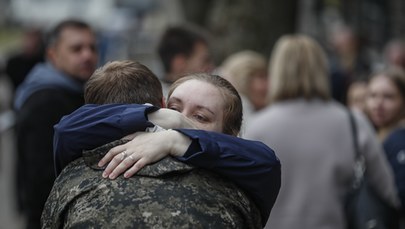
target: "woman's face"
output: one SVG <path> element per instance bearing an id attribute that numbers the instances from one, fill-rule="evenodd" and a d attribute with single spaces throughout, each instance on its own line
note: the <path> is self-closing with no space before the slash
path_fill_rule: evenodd
<path id="1" fill-rule="evenodd" d="M 181 113 L 190 119 L 191 119 L 195 126 L 199 129 L 211 131 L 222 132 L 223 130 L 224 104 L 225 104 L 223 96 L 217 87 L 213 86 L 213 85 L 203 81 L 192 79 L 183 83 L 176 88 L 171 95 L 168 101 L 167 107 Z"/>
<path id="2" fill-rule="evenodd" d="M 382 75 L 374 77 L 370 82 L 368 90 L 367 105 L 367 109 L 371 120 L 375 126 L 379 128 L 394 125 L 401 119 L 405 108 L 404 105 L 404 101 L 398 89 L 392 81 L 388 78 Z"/>
<path id="3" fill-rule="evenodd" d="M 253 105 L 256 110 L 259 110 L 263 108 L 267 105 L 268 82 L 268 80 L 267 71 L 256 71 L 251 77 L 249 86 L 248 91 L 249 96 L 248 94 L 249 99 Z"/>

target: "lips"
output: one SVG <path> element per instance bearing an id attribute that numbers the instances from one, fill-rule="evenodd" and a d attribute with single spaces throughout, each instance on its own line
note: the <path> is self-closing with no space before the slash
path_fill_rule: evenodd
<path id="1" fill-rule="evenodd" d="M 372 119 L 374 123 L 378 124 L 383 122 L 385 118 L 385 115 L 383 111 L 372 111 L 370 114 Z"/>
<path id="2" fill-rule="evenodd" d="M 81 65 L 80 70 L 83 71 L 90 72 L 94 72 L 94 71 L 96 68 L 95 64 L 83 64 L 85 65 Z"/>

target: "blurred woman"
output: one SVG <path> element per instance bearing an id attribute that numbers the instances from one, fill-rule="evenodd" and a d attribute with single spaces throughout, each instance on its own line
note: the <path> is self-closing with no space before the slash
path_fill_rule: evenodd
<path id="1" fill-rule="evenodd" d="M 375 127 L 380 140 L 383 144 L 387 158 L 391 165 L 395 176 L 395 181 L 397 186 L 403 210 L 405 206 L 405 123 L 404 119 L 405 115 L 405 72 L 399 68 L 390 68 L 373 74 L 368 85 L 367 110 L 370 119 Z"/>
<path id="2" fill-rule="evenodd" d="M 268 81 L 267 66 L 267 62 L 265 57 L 259 53 L 249 50 L 244 50 L 231 55 L 223 63 L 219 70 L 219 74 L 229 81 L 237 90 L 241 95 L 243 106 L 243 112 L 245 123 L 249 120 L 252 114 L 263 108 L 267 105 Z"/>
<path id="3" fill-rule="evenodd" d="M 370 119 L 377 131 L 379 139 L 383 142 L 391 131 L 399 126 L 404 124 L 405 110 L 405 73 L 401 70 L 397 68 L 393 68 L 385 70 L 373 74 L 369 82 L 368 88 L 367 105 L 367 111 Z"/>
<path id="4" fill-rule="evenodd" d="M 289 229 L 294 228 L 318 228 L 341 229 L 345 228 L 345 221 L 343 207 L 343 198 L 350 185 L 353 176 L 354 150 L 353 137 L 350 124 L 348 110 L 338 103 L 331 99 L 326 59 L 323 49 L 312 38 L 302 35 L 283 36 L 276 44 L 270 60 L 270 91 L 269 98 L 272 104 L 258 115 L 246 129 L 246 137 L 252 139 L 259 140 L 273 147 L 277 151 L 282 165 L 282 183 L 279 196 L 265 228 Z M 357 111 L 354 115 L 358 131 L 357 137 L 360 148 L 366 159 L 367 175 L 376 191 L 387 201 L 393 205 L 398 204 L 392 173 L 387 162 L 384 157 L 381 146 L 373 134 L 370 126 Z"/>
<path id="5" fill-rule="evenodd" d="M 347 94 L 347 106 L 351 109 L 356 109 L 366 114 L 366 105 L 367 91 L 368 83 L 364 81 L 359 80 L 351 83 L 349 86 Z"/>

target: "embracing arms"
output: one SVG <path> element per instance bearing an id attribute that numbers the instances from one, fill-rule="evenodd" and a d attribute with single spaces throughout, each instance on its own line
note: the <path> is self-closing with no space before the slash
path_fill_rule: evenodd
<path id="1" fill-rule="evenodd" d="M 190 139 L 183 146 L 183 156 L 172 154 L 179 160 L 191 165 L 213 171 L 232 181 L 247 193 L 257 205 L 261 211 L 263 220 L 266 221 L 280 189 L 281 170 L 280 163 L 272 150 L 261 142 L 249 141 L 236 137 L 214 132 L 182 128 L 182 126 L 174 131 Z M 59 124 L 55 126 L 54 148 L 56 165 L 62 165 L 70 162 L 72 157 L 80 158 L 82 150 L 94 148 L 138 131 L 144 131 L 148 128 L 154 128 L 153 120 L 148 120 L 150 113 L 155 111 L 159 108 L 143 105 L 111 104 L 109 105 L 87 105 L 80 108 L 70 115 L 63 118 Z M 111 158 L 120 153 L 128 148 L 118 148 Z M 164 133 L 145 133 L 151 135 L 164 135 Z M 163 123 L 158 123 L 163 127 L 169 128 Z"/>
<path id="2" fill-rule="evenodd" d="M 149 128 L 154 128 L 155 124 L 164 128 L 192 128 L 191 123 L 179 113 L 175 111 L 167 109 L 160 109 L 156 107 L 148 105 L 130 104 L 112 104 L 99 106 L 99 105 L 89 104 L 81 107 L 69 115 L 63 117 L 58 124 L 54 126 L 54 136 L 53 149 L 56 174 L 58 175 L 67 164 L 76 159 L 82 156 L 82 150 L 90 150 L 138 131 L 145 131 Z"/>

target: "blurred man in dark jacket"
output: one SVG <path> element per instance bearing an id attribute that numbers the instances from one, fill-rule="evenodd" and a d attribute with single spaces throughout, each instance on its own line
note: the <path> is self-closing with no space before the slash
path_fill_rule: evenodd
<path id="1" fill-rule="evenodd" d="M 53 138 L 53 127 L 60 119 L 64 115 L 68 114 L 83 104 L 83 85 L 95 70 L 98 57 L 96 46 L 96 37 L 90 26 L 83 22 L 75 20 L 67 20 L 60 23 L 50 32 L 46 50 L 47 62 L 36 65 L 17 89 L 14 104 L 17 115 L 17 148 L 18 152 L 17 165 L 17 189 L 22 209 L 27 217 L 27 228 L 40 228 L 40 218 L 44 204 L 51 189 L 55 178 L 52 148 Z"/>

